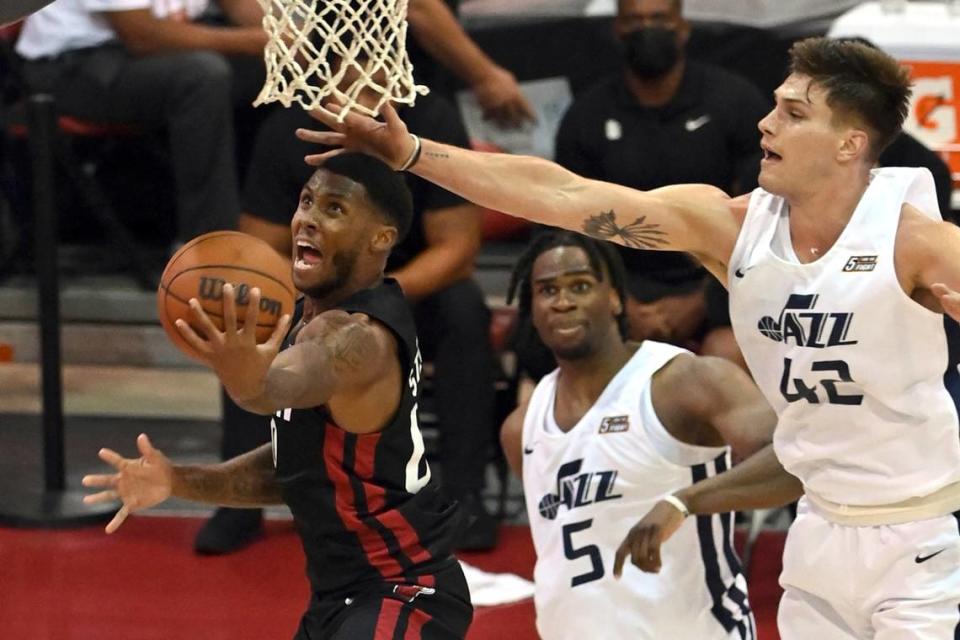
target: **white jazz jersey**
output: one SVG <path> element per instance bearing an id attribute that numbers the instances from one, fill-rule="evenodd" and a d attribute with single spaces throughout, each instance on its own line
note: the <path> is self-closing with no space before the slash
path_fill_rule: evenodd
<path id="1" fill-rule="evenodd" d="M 837 242 L 819 260 L 801 265 L 793 250 L 789 230 L 789 208 L 783 199 L 759 189 L 754 192 L 729 266 L 730 312 L 735 335 L 756 381 L 780 417 L 773 444 L 779 459 L 809 489 L 835 503 L 853 505 L 883 505 L 929 494 L 960 479 L 960 433 L 958 427 L 960 336 L 957 323 L 914 302 L 903 291 L 895 274 L 894 245 L 903 202 L 909 203 L 934 219 L 940 220 L 932 177 L 926 169 L 885 168 L 872 171 L 871 182 Z"/>
<path id="2" fill-rule="evenodd" d="M 535 568 L 537 627 L 542 640 L 601 638 L 640 640 L 686 639 L 723 640 L 756 638 L 744 577 L 732 544 L 732 515 L 690 517 L 663 547 L 661 573 L 645 574 L 628 563 L 619 582 L 612 574 L 615 552 L 631 527 L 662 497 L 729 467 L 729 449 L 691 446 L 678 441 L 668 433 L 654 412 L 650 389 L 651 375 L 684 350 L 669 345 L 647 341 L 618 373 L 583 418 L 565 434 L 557 427 L 553 412 L 558 370 L 542 378 L 530 399 L 523 429 L 523 485 L 537 560 Z"/>

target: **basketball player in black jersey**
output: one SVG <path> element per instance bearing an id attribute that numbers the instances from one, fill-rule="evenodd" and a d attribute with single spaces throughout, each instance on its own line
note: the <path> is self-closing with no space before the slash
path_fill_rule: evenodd
<path id="1" fill-rule="evenodd" d="M 220 464 L 201 466 L 175 465 L 153 447 L 144 433 L 137 438 L 140 459 L 126 459 L 106 448 L 99 455 L 118 472 L 84 477 L 85 486 L 104 488 L 86 499 L 91 503 L 122 499 L 122 507 L 106 529 L 115 532 L 129 513 L 153 506 L 171 496 L 226 506 L 255 506 L 286 503 L 292 511 L 305 551 L 312 596 L 296 637 L 300 639 L 463 638 L 473 615 L 469 595 L 460 567 L 449 551 L 461 523 L 455 504 L 445 504 L 431 478 L 416 417 L 421 362 L 412 315 L 397 283 L 382 276 L 388 254 L 409 228 L 412 204 L 402 176 L 368 155 L 347 154 L 321 167 L 304 186 L 292 222 L 294 283 L 303 294 L 292 321 L 286 317 L 266 344 L 255 344 L 255 311 L 249 312 L 243 329 L 237 329 L 235 294 L 231 285 L 224 285 L 224 331 L 218 331 L 196 301 L 191 301 L 195 330 L 181 320 L 177 327 L 214 370 L 232 398 L 246 410 L 272 415 L 272 443 Z M 259 290 L 252 290 L 248 310 L 258 309 Z"/>

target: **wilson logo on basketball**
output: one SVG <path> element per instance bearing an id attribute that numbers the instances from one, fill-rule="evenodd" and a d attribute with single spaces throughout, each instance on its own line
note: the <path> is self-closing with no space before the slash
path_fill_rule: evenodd
<path id="1" fill-rule="evenodd" d="M 228 282 L 222 278 L 200 277 L 198 281 L 197 297 L 202 300 L 220 301 L 223 296 L 223 285 Z M 282 308 L 282 303 L 278 300 L 262 297 L 259 306 L 259 310 L 274 316 L 279 316 Z M 235 288 L 236 304 L 241 306 L 248 304 L 250 289 L 249 285 L 242 283 L 232 283 Z"/>

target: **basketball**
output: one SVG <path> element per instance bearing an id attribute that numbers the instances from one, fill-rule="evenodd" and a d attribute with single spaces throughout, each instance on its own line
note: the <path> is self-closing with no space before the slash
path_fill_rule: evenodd
<path id="1" fill-rule="evenodd" d="M 178 318 L 183 319 L 196 329 L 189 308 L 189 299 L 196 298 L 216 326 L 223 331 L 222 290 L 224 284 L 229 283 L 235 287 L 238 329 L 244 323 L 249 292 L 253 287 L 260 288 L 261 296 L 256 335 L 257 342 L 262 343 L 268 339 L 282 316 L 294 312 L 295 291 L 288 263 L 267 243 L 253 236 L 234 231 L 216 231 L 194 238 L 177 251 L 167 264 L 160 280 L 157 295 L 158 313 L 163 327 L 171 341 L 189 357 L 200 360 L 199 354 L 182 338 L 174 323 Z"/>

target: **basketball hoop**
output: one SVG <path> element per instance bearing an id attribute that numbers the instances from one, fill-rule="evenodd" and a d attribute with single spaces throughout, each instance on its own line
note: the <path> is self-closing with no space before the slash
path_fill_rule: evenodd
<path id="1" fill-rule="evenodd" d="M 427 94 L 428 88 L 414 83 L 412 66 L 405 47 L 407 26 L 406 17 L 408 0 L 258 0 L 265 13 L 263 26 L 270 40 L 265 48 L 266 81 L 254 105 L 278 101 L 287 108 L 297 101 L 305 110 L 322 108 L 322 103 L 331 96 L 344 106 L 338 118 L 341 122 L 350 111 L 357 111 L 374 117 L 387 101 L 412 105 L 418 95 Z"/>

